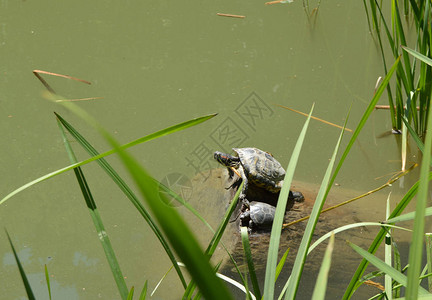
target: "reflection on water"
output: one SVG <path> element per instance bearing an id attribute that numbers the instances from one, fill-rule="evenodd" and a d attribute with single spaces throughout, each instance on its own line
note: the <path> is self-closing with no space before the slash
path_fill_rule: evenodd
<path id="1" fill-rule="evenodd" d="M 1 1 L 0 44 L 5 58 L 0 65 L 2 95 L 0 101 L 2 137 L 5 142 L 0 145 L 0 165 L 9 175 L 2 178 L 2 196 L 38 177 L 69 164 L 52 112 L 56 111 L 75 126 L 99 151 L 108 149 L 102 139 L 80 120 L 60 106 L 49 103 L 40 97 L 43 87 L 30 73 L 35 68 L 91 80 L 91 86 L 52 77 L 47 79 L 56 91 L 66 98 L 105 97 L 96 101 L 79 102 L 80 106 L 93 115 L 123 143 L 185 120 L 217 112 L 218 116 L 197 127 L 135 147 L 130 151 L 155 177 L 185 187 L 189 186 L 168 176 L 175 173 L 192 179 L 190 202 L 215 229 L 226 209 L 215 197 L 226 190 L 221 182 L 206 190 L 193 185 L 194 179 L 220 166 L 211 158 L 215 150 L 230 152 L 231 147 L 256 147 L 270 152 L 286 167 L 305 117 L 274 105 L 279 104 L 308 113 L 313 103 L 315 116 L 340 125 L 345 121 L 348 110 L 352 106 L 348 127 L 354 128 L 373 94 L 376 78 L 383 75 L 379 52 L 369 33 L 361 1 L 331 1 L 321 5 L 315 22 L 308 22 L 300 0 L 291 4 L 265 6 L 263 2 L 150 2 L 136 1 L 100 3 L 77 1 L 53 5 L 52 1 Z M 118 299 L 118 294 L 96 234 L 72 172 L 46 181 L 17 195 L 0 207 L 0 225 L 8 228 L 38 298 L 46 297 L 42 275 L 43 265 L 47 264 L 59 297 L 66 299 Z M 141 287 L 148 278 L 150 290 L 170 268 L 170 264 L 157 240 L 132 206 L 95 164 L 83 167 L 129 286 Z M 349 199 L 383 184 L 392 173 L 400 169 L 399 136 L 376 139 L 378 134 L 392 127 L 386 112 L 376 110 L 366 125 L 341 171 L 328 204 Z M 340 130 L 312 120 L 294 177 L 307 185 L 301 191 L 314 191 L 321 180 Z M 319 222 L 318 232 L 322 233 L 341 222 L 382 220 L 387 190 L 336 212 Z M 360 230 L 341 235 L 337 247 L 351 263 L 346 268 L 344 262 L 332 264 L 330 290 L 339 296 L 342 269 L 350 274 L 358 261 L 344 246 L 343 239 L 351 239 L 366 247 L 373 230 L 369 233 Z M 24 291 L 8 247 L 2 247 L 0 254 L 3 258 L 0 282 L 8 282 L 0 290 L 9 299 L 24 297 Z M 172 271 L 155 295 L 154 299 L 176 299 L 183 289 Z M 193 216 L 178 207 L 205 246 L 212 233 Z M 302 291 L 312 290 L 315 271 L 311 262 L 302 281 Z M 392 201 L 396 202 L 417 177 L 413 174 L 405 180 L 404 188 L 392 187 Z M 233 250 L 238 241 L 235 232 L 231 230 L 223 239 Z M 218 12 L 246 15 L 243 20 L 217 16 Z M 110 156 L 109 161 L 116 169 L 123 170 L 116 158 Z M 88 157 L 73 143 L 80 160 Z M 226 254 L 218 251 L 214 261 L 225 260 Z M 302 224 L 295 231 L 300 240 Z M 319 249 L 313 259 L 321 260 Z M 346 132 L 343 144 L 352 136 Z M 0 233 L 1 242 L 7 240 L 5 234 Z M 295 246 L 287 244 L 294 252 Z"/>

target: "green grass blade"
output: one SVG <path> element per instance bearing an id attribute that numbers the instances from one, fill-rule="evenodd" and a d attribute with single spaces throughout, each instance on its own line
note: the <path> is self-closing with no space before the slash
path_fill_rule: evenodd
<path id="1" fill-rule="evenodd" d="M 26 275 L 23 267 L 20 261 L 13 244 L 8 232 L 7 231 L 6 229 L 5 229 L 8 239 L 10 245 L 12 249 L 15 259 L 17 263 L 20 274 L 29 300 L 35 300 L 35 297 L 31 288 L 30 284 Z"/>
<path id="2" fill-rule="evenodd" d="M 283 255 L 276 268 L 276 272 L 275 281 L 277 280 L 283 268 L 285 263 L 290 249 L 288 248 Z"/>
<path id="3" fill-rule="evenodd" d="M 427 123 L 424 153 L 421 166 L 420 175 L 420 183 L 417 198 L 415 218 L 414 220 L 413 235 L 410 247 L 409 257 L 408 284 L 406 292 L 406 297 L 409 299 L 415 299 L 419 293 L 417 288 L 419 280 L 423 246 L 425 221 L 425 210 L 428 197 L 428 189 L 429 183 L 428 176 L 431 162 L 432 134 L 432 118 L 429 117 Z M 430 116 L 431 109 L 429 106 L 429 116 Z"/>
<path id="4" fill-rule="evenodd" d="M 199 124 L 208 120 L 216 116 L 216 114 L 209 115 L 183 122 L 158 131 L 123 145 L 118 148 L 125 149 L 169 134 L 174 133 Z M 47 174 L 36 179 L 16 189 L 4 197 L 0 201 L 0 205 L 2 204 L 15 195 L 24 190 L 36 184 L 68 171 L 78 167 L 89 163 L 99 159 L 106 156 L 110 155 L 118 151 L 113 149 L 103 153 L 80 162 L 63 168 Z M 76 106 L 70 106 L 74 103 L 62 102 L 64 104 L 68 104 L 67 107 L 72 109 L 80 116 L 86 115 L 83 117 L 89 122 L 87 123 L 92 124 L 98 128 L 98 126 L 94 120 L 89 121 L 88 119 L 92 119 L 88 114 L 80 109 L 75 110 Z"/>
<path id="5" fill-rule="evenodd" d="M 427 265 L 427 269 L 428 273 L 432 273 L 432 233 L 426 233 L 426 249 Z M 432 292 L 432 277 L 429 276 L 428 279 L 428 288 L 429 292 Z"/>
<path id="6" fill-rule="evenodd" d="M 400 39 L 400 43 L 403 47 L 407 45 L 404 31 L 400 16 L 398 4 L 396 0 L 392 0 L 393 18 L 393 22 L 395 23 L 396 27 L 396 33 Z M 405 68 L 406 80 L 408 85 L 404 88 L 406 88 L 406 93 L 408 96 L 408 93 L 414 89 L 413 84 L 413 76 L 411 72 L 411 66 L 410 62 L 409 57 L 407 53 L 403 52 L 402 55 Z"/>
<path id="7" fill-rule="evenodd" d="M 217 277 L 206 256 L 202 251 L 197 241 L 190 230 L 180 216 L 176 210 L 162 203 L 158 190 L 158 186 L 150 175 L 128 154 L 121 149 L 119 149 L 115 140 L 105 133 L 105 136 L 112 145 L 119 150 L 119 155 L 125 166 L 132 176 L 144 198 L 158 221 L 166 236 L 171 243 L 184 264 L 195 281 L 206 299 L 232 299 L 226 288 Z"/>
<path id="8" fill-rule="evenodd" d="M 364 258 L 359 265 L 344 294 L 343 299 L 349 299 L 353 294 L 358 287 L 358 282 L 364 273 L 367 267 L 369 262 Z M 400 202 L 397 205 L 390 215 L 389 221 L 390 220 L 400 215 L 411 201 L 418 191 L 419 182 L 416 182 L 404 196 Z M 377 250 L 381 244 L 383 240 L 386 233 L 387 232 L 382 228 L 373 241 L 371 245 L 368 250 L 368 252 L 374 254 Z M 432 171 L 429 175 L 429 180 L 432 180 Z"/>
<path id="9" fill-rule="evenodd" d="M 376 267 L 380 270 L 391 276 L 395 280 L 401 284 L 406 287 L 408 286 L 408 278 L 404 275 L 378 258 L 374 256 L 374 255 L 352 243 L 348 242 L 349 245 L 359 254 L 366 259 Z M 417 282 L 415 289 L 421 294 L 429 294 L 428 291 L 421 287 L 418 283 L 418 277 Z M 415 298 L 408 298 L 409 299 L 417 299 Z"/>
<path id="10" fill-rule="evenodd" d="M 133 300 L 134 288 L 133 286 L 132 286 L 127 297 L 127 300 Z"/>
<path id="11" fill-rule="evenodd" d="M 330 269 L 331 262 L 331 258 L 334 246 L 334 235 L 332 235 L 330 239 L 329 243 L 324 254 L 323 262 L 322 262 L 316 283 L 314 289 L 312 297 L 313 300 L 324 300 L 325 296 L 328 278 L 328 274 Z"/>
<path id="12" fill-rule="evenodd" d="M 395 223 L 407 221 L 412 220 L 415 218 L 415 211 L 414 211 L 389 219 L 383 223 Z M 425 212 L 425 217 L 427 216 L 431 216 L 432 214 L 432 207 L 429 207 L 425 209 L 424 214 Z"/>
<path id="13" fill-rule="evenodd" d="M 308 222 L 297 254 L 289 281 L 285 299 L 295 299 L 308 250 L 321 210 L 325 202 L 329 183 L 336 158 L 343 135 L 344 130 L 342 129 L 331 158 L 320 187 Z"/>
<path id="14" fill-rule="evenodd" d="M 420 53 L 405 46 L 401 46 L 401 48 L 416 58 L 422 61 L 430 66 L 432 66 L 432 59 Z"/>
<path id="15" fill-rule="evenodd" d="M 408 122 L 407 118 L 405 117 L 402 118 L 402 119 L 405 125 L 420 151 L 423 152 L 424 150 L 424 145 L 422 141 L 418 135 L 412 127 Z"/>
<path id="16" fill-rule="evenodd" d="M 327 239 L 331 237 L 332 234 L 337 234 L 341 232 L 356 228 L 370 226 L 376 226 L 380 227 L 393 228 L 411 232 L 412 231 L 403 227 L 388 224 L 384 224 L 376 222 L 361 222 L 359 223 L 354 223 L 342 226 L 335 229 L 330 232 L 329 232 L 322 236 L 310 246 L 308 253 L 309 254 L 319 245 Z"/>
<path id="17" fill-rule="evenodd" d="M 48 271 L 47 266 L 45 263 L 45 276 L 46 278 L 47 286 L 49 297 L 50 300 L 52 299 L 50 284 L 50 280 Z"/>
<path id="18" fill-rule="evenodd" d="M 209 258 L 213 255 L 229 221 L 236 207 L 238 202 L 238 198 L 241 192 L 243 186 L 243 182 L 238 189 L 234 197 L 231 201 L 230 205 L 225 214 L 218 228 L 215 232 L 208 223 L 196 212 L 199 218 L 203 220 L 204 224 L 207 224 L 210 229 L 214 234 L 205 252 L 205 253 Z M 184 299 L 190 299 L 193 293 L 196 286 L 194 281 L 192 280 L 189 284 L 183 296 Z M 222 242 L 222 245 L 232 262 L 235 267 L 240 278 L 243 283 L 246 281 L 239 269 L 234 259 Z M 191 208 L 193 211 L 195 209 Z"/>
<path id="19" fill-rule="evenodd" d="M 390 229 L 389 229 L 385 237 L 385 263 L 390 266 L 392 266 L 392 238 L 391 234 L 392 230 Z M 392 300 L 392 278 L 387 273 L 385 276 L 385 290 L 387 297 L 388 300 Z M 386 218 L 387 220 L 390 214 L 390 193 L 387 198 L 386 205 Z"/>
<path id="20" fill-rule="evenodd" d="M 248 233 L 248 229 L 245 227 L 241 227 L 241 234 L 244 253 L 247 263 L 251 281 L 255 296 L 259 299 L 261 299 L 261 292 L 259 287 L 258 280 L 256 274 L 252 256 L 250 248 Z"/>
<path id="21" fill-rule="evenodd" d="M 158 239 L 167 254 L 173 265 L 184 287 L 186 288 L 186 282 L 175 257 L 168 243 L 163 236 L 160 230 L 142 203 L 132 190 L 105 159 L 103 158 L 96 161 L 100 166 L 109 176 L 131 202 L 147 223 Z M 98 151 L 69 123 L 60 116 L 61 115 L 55 114 L 58 120 L 75 139 L 90 155 L 95 156 L 99 155 Z"/>
<path id="22" fill-rule="evenodd" d="M 402 273 L 402 269 L 401 258 L 399 250 L 396 243 L 394 241 L 392 244 L 394 256 L 394 268 L 398 271 Z M 401 287 L 397 287 L 395 283 L 392 285 L 394 286 L 393 291 L 393 297 L 396 298 L 400 297 L 401 289 Z"/>
<path id="23" fill-rule="evenodd" d="M 237 206 L 238 200 L 238 198 L 241 192 L 243 186 L 243 182 L 238 189 L 225 214 L 223 218 L 207 248 L 205 252 L 207 255 L 211 257 L 216 249 L 228 224 L 233 213 Z"/>
<path id="24" fill-rule="evenodd" d="M 75 174 L 93 222 L 104 251 L 115 281 L 122 299 L 128 299 L 128 289 L 122 273 L 113 248 L 108 235 L 103 224 L 102 218 L 100 216 L 96 204 L 86 180 L 82 169 L 79 167 L 74 169 Z M 59 120 L 58 123 L 68 155 L 72 163 L 76 163 L 76 158 L 60 122 Z"/>
<path id="25" fill-rule="evenodd" d="M 278 256 L 278 252 L 280 239 L 283 220 L 285 213 L 290 188 L 295 169 L 308 126 L 313 109 L 313 106 L 300 134 L 293 152 L 285 175 L 283 187 L 282 188 L 278 200 L 274 219 L 270 238 L 264 286 L 264 299 L 274 299 L 274 293 L 276 270 Z"/>
<path id="26" fill-rule="evenodd" d="M 145 300 L 146 298 L 147 291 L 148 281 L 146 280 L 140 295 L 139 300 Z"/>

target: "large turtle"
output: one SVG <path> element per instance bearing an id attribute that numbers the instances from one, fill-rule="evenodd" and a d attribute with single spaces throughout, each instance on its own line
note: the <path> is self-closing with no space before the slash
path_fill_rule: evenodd
<path id="1" fill-rule="evenodd" d="M 214 154 L 214 158 L 221 164 L 227 167 L 231 178 L 235 172 L 243 179 L 243 187 L 239 199 L 241 201 L 248 207 L 248 202 L 246 199 L 246 194 L 249 182 L 250 182 L 273 193 L 279 192 L 282 186 L 285 173 L 285 171 L 279 162 L 269 153 L 256 148 L 232 148 L 239 156 L 234 156 L 216 151 Z"/>

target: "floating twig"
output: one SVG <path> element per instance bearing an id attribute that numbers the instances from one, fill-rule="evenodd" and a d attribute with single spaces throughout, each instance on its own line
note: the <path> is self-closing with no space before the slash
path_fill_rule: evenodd
<path id="1" fill-rule="evenodd" d="M 55 100 L 55 102 L 69 102 L 82 101 L 95 100 L 99 99 L 103 99 L 103 97 L 90 97 L 88 98 L 71 99 L 65 99 Z"/>
<path id="2" fill-rule="evenodd" d="M 50 93 L 55 95 L 57 94 L 53 89 L 41 75 L 42 74 L 54 76 L 68 79 L 73 80 L 84 83 L 90 85 L 91 85 L 91 82 L 81 79 L 67 75 L 60 74 L 41 70 L 32 70 L 33 73 L 41 82 Z M 98 99 L 102 99 L 104 97 L 88 97 L 90 98 L 72 99 L 66 99 L 56 100 L 56 102 L 66 102 L 81 101 Z"/>
<path id="3" fill-rule="evenodd" d="M 294 1 L 292 0 L 278 0 L 274 1 L 266 2 L 265 5 L 268 5 L 282 3 L 291 3 Z"/>
<path id="4" fill-rule="evenodd" d="M 321 213 L 323 213 L 334 209 L 339 207 L 350 203 L 354 201 L 367 196 L 380 190 L 392 185 L 395 181 L 399 180 L 399 179 L 407 174 L 411 171 L 416 167 L 419 165 L 415 162 L 410 168 L 404 171 L 401 171 L 391 178 L 383 185 L 373 190 L 369 191 L 366 193 L 338 204 L 330 207 L 321 211 Z M 289 223 L 283 224 L 282 228 L 285 228 L 293 225 L 302 221 L 306 220 L 310 218 L 310 215 L 296 220 Z"/>
<path id="5" fill-rule="evenodd" d="M 237 18 L 245 18 L 245 16 L 241 15 L 228 14 L 222 13 L 217 13 L 218 16 L 230 17 Z"/>
<path id="6" fill-rule="evenodd" d="M 380 284 L 371 280 L 367 280 L 363 282 L 364 284 L 375 287 L 382 291 L 386 291 L 385 290 L 384 286 L 383 286 Z"/>
<path id="7" fill-rule="evenodd" d="M 313 119 L 324 123 L 338 128 L 343 129 L 347 131 L 352 132 L 352 130 L 335 124 L 324 120 L 313 116 L 310 117 Z M 308 117 L 308 114 L 301 112 L 296 110 L 279 104 L 274 104 L 276 105 L 289 110 L 295 112 L 304 116 Z"/>

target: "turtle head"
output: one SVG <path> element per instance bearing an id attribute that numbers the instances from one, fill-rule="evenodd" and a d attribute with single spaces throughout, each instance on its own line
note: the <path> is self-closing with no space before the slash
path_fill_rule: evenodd
<path id="1" fill-rule="evenodd" d="M 214 159 L 224 166 L 229 167 L 237 167 L 239 163 L 239 158 L 217 151 L 215 152 L 214 153 Z"/>

